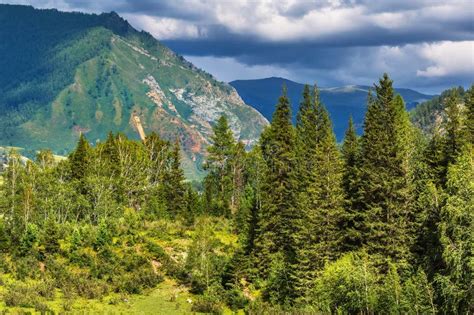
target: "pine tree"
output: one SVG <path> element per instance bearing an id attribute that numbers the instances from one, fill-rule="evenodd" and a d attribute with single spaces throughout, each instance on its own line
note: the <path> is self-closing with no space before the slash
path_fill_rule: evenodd
<path id="1" fill-rule="evenodd" d="M 319 98 L 316 86 L 312 96 L 311 94 L 309 86 L 305 85 L 298 113 L 297 112 L 296 133 L 296 150 L 298 173 L 298 182 L 302 191 L 309 185 L 312 176 L 311 171 L 314 166 L 314 161 L 318 138 L 318 120 Z"/>
<path id="2" fill-rule="evenodd" d="M 74 152 L 69 157 L 71 173 L 71 177 L 76 180 L 81 181 L 87 176 L 88 172 L 89 165 L 91 161 L 91 148 L 89 143 L 83 134 L 81 134 L 78 143 Z"/>
<path id="3" fill-rule="evenodd" d="M 445 139 L 441 133 L 440 128 L 435 128 L 427 146 L 425 150 L 423 158 L 428 167 L 428 171 L 430 179 L 438 186 L 442 187 L 446 183 L 447 164 L 447 160 L 445 146 Z"/>
<path id="4" fill-rule="evenodd" d="M 468 141 L 467 132 L 461 106 L 460 107 L 461 101 L 457 90 L 452 90 L 446 101 L 446 112 L 447 118 L 445 124 L 446 140 L 445 149 L 445 159 L 446 157 L 445 167 L 447 168 L 449 164 L 454 162 L 464 146 Z"/>
<path id="5" fill-rule="evenodd" d="M 294 238 L 295 224 L 299 218 L 296 206 L 296 191 L 297 187 L 295 167 L 295 136 L 293 127 L 291 123 L 291 113 L 289 100 L 286 93 L 285 87 L 274 112 L 271 127 L 262 135 L 262 152 L 267 168 L 262 196 L 262 204 L 259 234 L 256 241 L 257 251 L 257 260 L 263 275 L 273 274 L 284 275 L 291 274 L 295 262 L 296 248 Z M 291 302 L 294 296 L 294 279 L 275 279 L 271 283 L 271 291 L 279 296 L 272 296 L 271 299 L 277 299 L 283 304 Z M 271 263 L 274 257 L 281 257 L 282 261 L 277 270 L 270 271 Z M 284 264 L 285 273 L 280 273 L 281 264 Z M 278 290 L 273 287 L 279 285 Z"/>
<path id="6" fill-rule="evenodd" d="M 221 116 L 213 128 L 214 135 L 211 137 L 212 145 L 208 147 L 208 156 L 204 168 L 209 171 L 205 179 L 206 191 L 206 200 L 211 211 L 220 214 L 229 214 L 230 210 L 233 184 L 233 177 L 231 163 L 235 153 L 235 141 L 227 120 L 226 116 Z"/>
<path id="7" fill-rule="evenodd" d="M 342 231 L 344 208 L 344 193 L 342 185 L 343 167 L 342 160 L 339 152 L 329 116 L 324 106 L 319 105 L 319 124 L 317 128 L 317 142 L 314 159 L 315 163 L 312 168 L 310 181 L 305 193 L 300 196 L 300 206 L 302 210 L 302 217 L 299 229 L 295 231 L 298 237 L 297 268 L 298 291 L 303 296 L 308 296 L 312 289 L 317 272 L 322 269 L 325 263 L 337 259 L 341 251 Z"/>
<path id="8" fill-rule="evenodd" d="M 411 156 L 412 150 L 411 127 L 401 96 L 395 96 L 391 81 L 386 73 L 377 86 L 375 84 L 376 98 L 369 102 L 365 120 L 365 128 L 362 140 L 361 162 L 358 193 L 364 218 L 364 222 L 362 230 L 364 242 L 370 253 L 376 253 L 396 259 L 409 259 L 411 243 L 414 239 L 410 223 L 411 207 L 413 196 L 411 178 Z"/>
<path id="9" fill-rule="evenodd" d="M 438 226 L 444 267 L 435 279 L 440 297 L 441 312 L 447 314 L 468 314 L 472 305 L 473 297 L 474 266 L 472 262 L 474 238 L 474 151 L 471 146 L 466 146 L 459 154 L 454 164 L 450 165 L 448 172 L 446 190 L 448 195 L 444 206 L 441 211 L 440 220 Z"/>
<path id="10" fill-rule="evenodd" d="M 345 234 L 344 245 L 346 249 L 353 249 L 357 248 L 362 244 L 362 240 L 360 232 L 360 226 L 362 219 L 357 208 L 357 189 L 358 171 L 360 155 L 360 142 L 357 136 L 353 122 L 352 117 L 350 117 L 348 127 L 346 131 L 342 148 L 343 164 L 344 168 L 343 175 L 342 184 L 345 194 L 345 222 L 344 226 Z"/>
<path id="11" fill-rule="evenodd" d="M 173 217 L 184 214 L 186 209 L 186 190 L 184 173 L 181 167 L 180 146 L 179 139 L 176 139 L 175 143 L 169 154 L 169 165 L 163 173 L 161 185 L 165 201 L 166 201 L 169 214 Z"/>

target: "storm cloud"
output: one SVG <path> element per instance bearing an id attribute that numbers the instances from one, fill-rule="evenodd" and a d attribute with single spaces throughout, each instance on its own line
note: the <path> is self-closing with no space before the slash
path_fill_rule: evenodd
<path id="1" fill-rule="evenodd" d="M 371 1 L 367 0 L 304 0 L 300 1 L 188 0 L 181 1 L 169 0 L 107 0 L 103 1 L 81 0 L 63 0 L 55 1 L 34 0 L 8 2 L 30 4 L 37 7 L 100 13 L 114 11 L 125 17 L 134 27 L 147 31 L 177 52 L 225 82 L 235 79 L 271 76 L 283 76 L 301 82 L 317 82 L 322 86 L 329 86 L 349 84 L 369 84 L 374 81 L 384 72 L 390 73 L 397 85 L 416 88 L 429 92 L 437 92 L 451 85 L 470 85 L 474 80 L 474 4 L 469 0 L 438 1 L 426 0 Z"/>

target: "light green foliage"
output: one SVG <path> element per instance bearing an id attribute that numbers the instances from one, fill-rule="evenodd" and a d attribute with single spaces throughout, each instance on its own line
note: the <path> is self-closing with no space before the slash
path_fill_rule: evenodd
<path id="1" fill-rule="evenodd" d="M 365 253 L 348 253 L 335 262 L 328 264 L 316 281 L 314 293 L 314 303 L 317 308 L 324 312 L 331 313 L 362 313 L 369 314 L 373 312 L 377 301 L 376 288 L 377 275 L 374 267 Z"/>
<path id="2" fill-rule="evenodd" d="M 440 220 L 438 227 L 442 252 L 442 259 L 444 267 L 435 278 L 440 290 L 440 298 L 444 301 L 442 307 L 443 312 L 455 314 L 467 312 L 473 299 L 473 250 L 474 238 L 473 234 L 474 228 L 474 167 L 472 146 L 467 146 L 453 165 L 449 166 L 447 182 L 447 190 L 448 195 L 444 206 L 441 211 Z"/>

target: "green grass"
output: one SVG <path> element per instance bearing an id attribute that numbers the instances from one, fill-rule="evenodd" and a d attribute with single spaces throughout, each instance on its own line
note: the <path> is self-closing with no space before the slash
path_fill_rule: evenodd
<path id="1" fill-rule="evenodd" d="M 118 294 L 113 294 L 103 298 L 102 300 L 97 300 L 75 299 L 71 305 L 70 312 L 113 314 L 161 314 L 165 315 L 172 314 L 190 314 L 192 305 L 188 300 L 193 301 L 194 297 L 188 292 L 186 288 L 179 286 L 174 280 L 167 279 L 155 289 L 146 293 L 148 294 L 127 296 Z M 61 294 L 57 292 L 56 297 L 53 301 L 44 302 L 53 312 L 57 313 L 64 312 L 64 308 L 65 300 Z M 17 314 L 27 312 L 34 314 L 38 313 L 34 309 L 17 307 L 11 308 L 6 307 L 5 302 L 0 300 L 0 312 L 7 312 L 13 314 Z M 8 283 L 12 281 L 5 274 L 1 280 Z M 4 287 L 0 285 L 0 295 L 5 292 Z"/>
<path id="2" fill-rule="evenodd" d="M 61 290 L 57 289 L 53 299 L 48 301 L 43 297 L 38 297 L 40 302 L 53 312 L 60 313 L 67 311 L 83 313 L 118 314 L 192 314 L 192 302 L 197 300 L 199 296 L 189 293 L 188 288 L 180 284 L 176 280 L 166 276 L 163 281 L 154 288 L 145 290 L 142 294 L 137 295 L 122 293 L 111 293 L 99 299 L 87 299 L 75 295 L 70 299 L 65 298 Z M 168 254 L 176 258 L 180 264 L 184 263 L 183 256 L 191 245 L 192 239 L 195 234 L 194 229 L 184 228 L 180 221 L 157 220 L 146 222 L 140 236 L 143 240 L 155 243 L 162 247 Z M 10 285 L 30 284 L 32 287 L 42 281 L 30 278 L 24 281 L 13 278 L 13 274 L 4 274 L 0 273 L 0 313 L 18 314 L 28 312 L 32 314 L 40 314 L 32 308 L 12 307 L 6 307 L 4 299 Z M 229 222 L 221 218 L 213 218 L 204 222 L 211 225 L 215 237 L 223 244 L 221 250 L 230 255 L 238 245 L 236 236 L 230 232 Z M 126 244 L 115 243 L 114 253 L 120 256 L 121 252 L 127 248 Z M 233 314 L 230 310 L 226 309 L 224 314 Z M 199 219 L 196 224 L 204 224 Z M 74 264 L 69 268 L 78 268 Z M 143 248 L 143 243 L 136 248 Z M 6 259 L 12 259 L 9 255 Z M 61 250 L 66 250 L 63 246 Z"/>

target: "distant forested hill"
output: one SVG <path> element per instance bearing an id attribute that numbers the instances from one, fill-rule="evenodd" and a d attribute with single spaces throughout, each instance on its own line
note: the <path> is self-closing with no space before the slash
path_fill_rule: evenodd
<path id="1" fill-rule="evenodd" d="M 442 121 L 446 118 L 445 107 L 446 109 L 446 102 L 449 97 L 453 92 L 458 94 L 460 103 L 464 105 L 465 92 L 462 87 L 457 87 L 442 92 L 441 95 L 437 96 L 430 100 L 424 102 L 412 109 L 410 114 L 413 122 L 415 126 L 419 127 L 423 132 L 429 134 L 433 132 L 433 128 L 440 125 Z"/>
<path id="2" fill-rule="evenodd" d="M 246 105 L 230 85 L 217 81 L 210 75 L 198 69 L 145 32 L 139 32 L 114 12 L 101 14 L 66 13 L 55 10 L 39 10 L 29 6 L 0 5 L 0 145 L 25 147 L 34 150 L 41 148 L 50 148 L 56 153 L 67 155 L 74 146 L 80 134 L 85 134 L 90 142 L 103 141 L 109 131 L 125 133 L 128 137 L 139 138 L 131 122 L 134 114 L 139 117 L 147 134 L 154 131 L 166 139 L 174 141 L 178 136 L 184 148 L 184 163 L 188 177 L 196 177 L 203 173 L 200 166 L 212 133 L 212 126 L 221 114 L 227 115 L 237 138 L 249 145 L 254 144 L 267 121 L 263 116 L 251 107 Z"/>
<path id="3" fill-rule="evenodd" d="M 275 103 L 281 93 L 282 86 L 285 84 L 287 88 L 292 107 L 293 118 L 295 118 L 300 102 L 304 84 L 297 83 L 283 78 L 270 78 L 255 80 L 239 80 L 230 82 L 245 102 L 260 111 L 266 118 L 270 120 L 272 115 Z M 334 123 L 334 127 L 337 138 L 341 140 L 347 127 L 348 118 L 352 115 L 357 129 L 361 132 L 364 114 L 367 106 L 367 95 L 370 87 L 366 86 L 353 85 L 349 86 L 330 88 L 320 88 L 320 93 L 321 99 L 327 108 Z M 431 99 L 434 95 L 426 95 L 410 89 L 396 89 L 396 92 L 400 94 L 404 99 L 409 110 L 421 102 Z"/>

